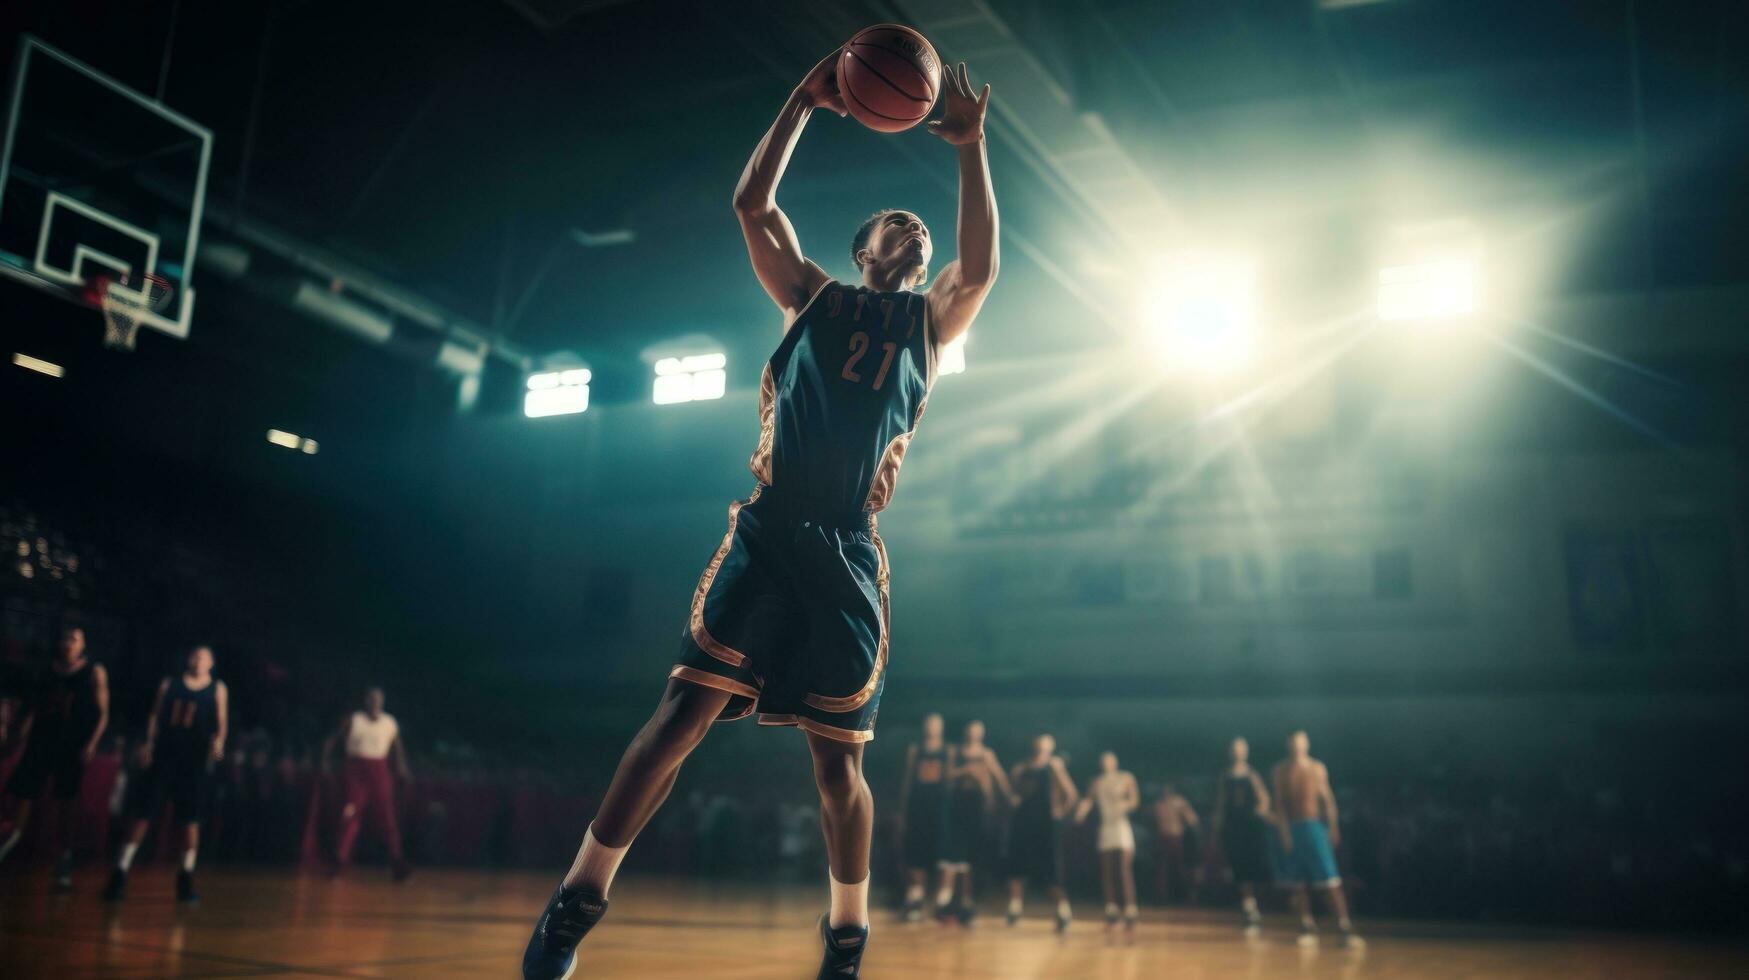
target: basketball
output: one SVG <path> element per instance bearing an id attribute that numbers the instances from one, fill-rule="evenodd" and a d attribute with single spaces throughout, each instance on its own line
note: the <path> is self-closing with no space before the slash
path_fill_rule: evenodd
<path id="1" fill-rule="evenodd" d="M 844 47 L 837 65 L 838 88 L 851 115 L 873 130 L 889 133 L 905 131 L 920 122 L 929 114 L 941 86 L 941 63 L 929 41 L 919 32 L 902 25 L 882 24 L 862 29 Z"/>

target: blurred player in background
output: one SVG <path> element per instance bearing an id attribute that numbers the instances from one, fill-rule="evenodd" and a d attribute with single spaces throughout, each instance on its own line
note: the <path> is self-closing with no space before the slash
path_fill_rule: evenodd
<path id="1" fill-rule="evenodd" d="M 188 903 L 199 901 L 192 879 L 200 840 L 199 831 L 213 764 L 223 759 L 228 723 L 228 688 L 213 676 L 214 657 L 210 647 L 198 646 L 189 652 L 182 674 L 164 678 L 158 685 L 143 744 L 139 747 L 140 780 L 131 794 L 135 815 L 104 893 L 108 901 L 124 899 L 131 866 L 152 821 L 169 795 L 175 820 L 183 829 L 183 849 L 176 881 L 177 901 Z"/>
<path id="2" fill-rule="evenodd" d="M 1009 779 L 1019 800 L 1010 816 L 1007 867 L 1009 877 L 1008 926 L 1016 925 L 1021 916 L 1026 884 L 1045 886 L 1054 902 L 1056 931 L 1065 931 L 1071 923 L 1071 910 L 1064 887 L 1060 835 L 1061 821 L 1074 810 L 1080 798 L 1061 757 L 1057 756 L 1055 738 L 1047 733 L 1035 737 L 1032 757 L 1014 766 Z"/>
<path id="3" fill-rule="evenodd" d="M 1199 817 L 1189 801 L 1170 782 L 1162 787 L 1160 795 L 1151 808 L 1158 850 L 1155 862 L 1156 885 L 1161 901 L 1169 901 L 1173 893 L 1181 891 L 1193 905 L 1196 900 L 1196 880 L 1192 865 L 1186 860 L 1188 834 L 1199 827 Z"/>
<path id="4" fill-rule="evenodd" d="M 993 750 L 984 744 L 985 725 L 975 719 L 966 725 L 962 742 L 954 747 L 948 772 L 949 790 L 944 814 L 941 847 L 942 878 L 935 902 L 936 915 L 942 922 L 957 917 L 961 925 L 969 926 L 976 919 L 974 866 L 987 854 L 992 816 L 999 801 L 1014 802 L 1014 792 Z M 956 908 L 953 902 L 956 879 L 961 897 Z"/>
<path id="5" fill-rule="evenodd" d="M 108 723 L 109 701 L 107 670 L 88 658 L 83 628 L 65 628 L 52 663 L 40 674 L 26 702 L 18 738 L 24 743 L 23 753 L 2 795 L 15 801 L 9 829 L 0 830 L 0 862 L 17 847 L 27 827 L 34 803 L 52 794 L 57 803 L 57 846 L 62 848 L 54 869 L 53 889 L 60 891 L 70 890 L 73 858 L 72 827 L 85 768 L 95 755 Z"/>
<path id="6" fill-rule="evenodd" d="M 1256 887 L 1269 880 L 1269 846 L 1271 799 L 1262 778 L 1248 763 L 1248 741 L 1242 737 L 1235 737 L 1229 746 L 1229 763 L 1218 779 L 1212 823 L 1213 835 L 1219 842 L 1240 897 L 1246 932 L 1256 932 L 1262 925 L 1256 896 Z"/>
<path id="7" fill-rule="evenodd" d="M 327 771 L 331 752 L 337 743 L 345 744 L 344 799 L 335 856 L 335 874 L 349 867 L 364 817 L 370 815 L 389 853 L 394 880 L 403 882 L 411 872 L 405 859 L 395 805 L 394 780 L 398 776 L 404 783 L 412 779 L 396 717 L 386 712 L 384 690 L 373 686 L 366 691 L 364 709 L 351 713 L 323 745 L 322 770 Z"/>
<path id="8" fill-rule="evenodd" d="M 945 742 L 943 717 L 932 712 L 924 718 L 922 742 L 908 746 L 900 790 L 899 811 L 899 831 L 907 880 L 903 918 L 914 923 L 921 920 L 930 870 L 936 869 L 939 860 L 947 774 L 953 751 Z"/>
<path id="9" fill-rule="evenodd" d="M 1133 774 L 1120 769 L 1115 753 L 1108 751 L 1100 755 L 1100 773 L 1090 784 L 1087 798 L 1081 802 L 1077 819 L 1084 820 L 1090 810 L 1097 808 L 1099 819 L 1097 844 L 1105 902 L 1105 919 L 1108 930 L 1114 928 L 1121 919 L 1126 930 L 1133 931 L 1139 915 L 1133 865 L 1136 844 L 1130 816 L 1140 805 L 1139 787 Z"/>
<path id="10" fill-rule="evenodd" d="M 1325 764 L 1309 755 L 1309 737 L 1305 731 L 1296 731 L 1288 738 L 1288 757 L 1276 765 L 1273 775 L 1276 831 L 1276 883 L 1290 890 L 1301 924 L 1300 943 L 1313 946 L 1318 941 L 1307 890 L 1315 890 L 1327 896 L 1346 946 L 1353 948 L 1363 945 L 1352 927 L 1333 848 L 1341 843 L 1337 807 Z"/>

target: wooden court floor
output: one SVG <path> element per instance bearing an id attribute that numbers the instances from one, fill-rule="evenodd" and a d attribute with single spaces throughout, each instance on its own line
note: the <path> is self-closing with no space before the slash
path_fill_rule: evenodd
<path id="1" fill-rule="evenodd" d="M 549 875 L 424 872 L 400 887 L 370 869 L 338 882 L 281 873 L 212 872 L 201 875 L 202 906 L 181 910 L 173 901 L 170 871 L 159 865 L 137 870 L 129 903 L 112 909 L 98 899 L 102 870 L 86 869 L 73 895 L 50 897 L 43 873 L 0 872 L 0 978 L 284 977 L 512 978 L 532 919 L 552 885 Z M 990 916 L 968 931 L 898 924 L 879 912 L 863 975 L 874 980 L 905 978 L 1263 978 L 1606 978 L 1616 980 L 1749 976 L 1749 954 L 1722 942 L 1524 930 L 1514 932 L 1366 922 L 1371 941 L 1365 952 L 1301 948 L 1278 920 L 1258 942 L 1242 939 L 1229 917 L 1203 913 L 1150 914 L 1131 943 L 1108 940 L 1091 907 L 1065 938 L 1055 937 L 1044 918 L 1031 918 L 1012 931 Z M 819 950 L 812 928 L 824 896 L 807 889 L 709 885 L 632 878 L 615 885 L 610 918 L 586 943 L 577 978 L 812 978 Z"/>

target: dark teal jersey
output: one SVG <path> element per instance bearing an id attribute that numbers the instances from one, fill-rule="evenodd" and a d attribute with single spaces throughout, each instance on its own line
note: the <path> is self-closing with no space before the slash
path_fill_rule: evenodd
<path id="1" fill-rule="evenodd" d="M 934 332 L 924 295 L 907 291 L 880 292 L 831 280 L 821 287 L 789 328 L 766 366 L 761 383 L 761 438 L 749 465 L 758 480 L 783 496 L 834 513 L 876 513 L 890 502 L 906 449 L 925 407 L 936 369 Z"/>

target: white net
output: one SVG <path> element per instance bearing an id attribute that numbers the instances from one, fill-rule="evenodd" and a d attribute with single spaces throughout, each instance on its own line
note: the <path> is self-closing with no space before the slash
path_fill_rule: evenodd
<path id="1" fill-rule="evenodd" d="M 100 303 L 105 321 L 104 345 L 113 349 L 134 350 L 143 316 L 148 313 L 161 313 L 169 304 L 175 290 L 164 277 L 148 274 L 140 288 L 131 287 L 125 276 L 115 280 L 106 280 L 99 284 Z"/>

